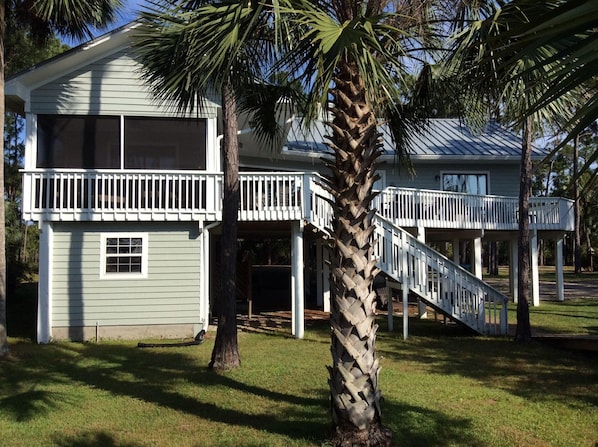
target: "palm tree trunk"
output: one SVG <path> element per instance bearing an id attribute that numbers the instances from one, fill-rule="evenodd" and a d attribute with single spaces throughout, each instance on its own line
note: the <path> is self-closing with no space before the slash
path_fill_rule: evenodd
<path id="1" fill-rule="evenodd" d="M 4 357 L 8 352 L 6 309 L 7 298 L 6 295 L 6 260 L 5 237 L 5 215 L 4 192 L 4 137 L 0 138 L 0 169 L 0 358 Z M 5 25 L 5 8 L 6 4 L 5 0 L 0 0 L 0 97 L 0 128 L 4 136 L 5 102 L 4 93 L 4 80 L 5 56 L 4 47 Z"/>
<path id="2" fill-rule="evenodd" d="M 531 117 L 527 117 L 524 124 L 520 174 L 519 211 L 518 258 L 518 292 L 517 315 L 517 324 L 515 337 L 515 341 L 521 343 L 527 343 L 531 341 L 531 330 L 529 310 L 530 294 L 530 245 L 529 222 L 529 204 L 531 192 L 532 160 L 531 162 L 532 140 L 532 126 L 533 122 Z"/>
<path id="3" fill-rule="evenodd" d="M 217 333 L 209 368 L 216 370 L 227 370 L 241 366 L 238 348 L 236 313 L 236 276 L 237 254 L 237 237 L 239 194 L 239 178 L 238 132 L 236 99 L 232 85 L 228 83 L 223 87 L 222 98 L 223 128 L 223 138 L 222 145 L 224 168 L 223 215 L 222 222 L 220 280 L 221 290 Z"/>
<path id="4" fill-rule="evenodd" d="M 333 250 L 332 271 L 333 302 L 331 316 L 332 338 L 331 342 L 332 364 L 329 368 L 332 418 L 334 427 L 332 441 L 334 446 L 392 446 L 392 433 L 381 425 L 380 392 L 378 386 L 379 362 L 376 355 L 375 342 L 377 326 L 375 322 L 375 293 L 373 289 L 373 281 L 377 270 L 372 243 L 374 228 L 372 221 L 371 203 L 373 198 L 372 187 L 377 178 L 375 174 L 376 160 L 381 154 L 375 116 L 366 101 L 363 83 L 354 65 L 343 64 L 335 81 L 336 86 L 331 92 L 334 97 L 332 132 L 329 145 L 335 153 L 335 160 L 329 163 L 332 173 L 332 189 L 335 196 L 333 229 L 335 245 Z"/>

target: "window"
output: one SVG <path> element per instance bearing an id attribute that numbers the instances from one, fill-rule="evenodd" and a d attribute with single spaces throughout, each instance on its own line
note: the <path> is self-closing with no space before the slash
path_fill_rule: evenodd
<path id="1" fill-rule="evenodd" d="M 44 168 L 120 168 L 120 118 L 115 116 L 69 115 L 38 115 L 37 132 L 38 147 L 37 158 L 37 166 Z"/>
<path id="2" fill-rule="evenodd" d="M 125 117 L 125 169 L 188 169 L 193 170 L 206 168 L 206 122 L 202 119 L 162 118 Z"/>
<path id="3" fill-rule="evenodd" d="M 49 115 L 39 114 L 37 118 L 37 167 L 50 168 L 121 169 L 121 153 L 124 153 L 124 168 L 130 169 L 191 170 L 206 170 L 206 119 L 129 117 L 82 115 Z M 124 137 L 124 147 L 121 147 L 121 133 Z M 121 130 L 121 118 L 124 122 Z"/>
<path id="4" fill-rule="evenodd" d="M 479 195 L 484 195 L 488 194 L 488 178 L 487 174 L 475 173 L 442 173 L 442 190 L 446 191 L 457 192 Z"/>
<path id="5" fill-rule="evenodd" d="M 101 266 L 100 277 L 118 278 L 147 277 L 147 234 L 143 233 L 104 233 L 101 237 Z"/>

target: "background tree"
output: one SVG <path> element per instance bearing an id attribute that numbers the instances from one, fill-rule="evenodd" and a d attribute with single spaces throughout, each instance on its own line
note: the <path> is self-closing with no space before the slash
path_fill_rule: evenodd
<path id="1" fill-rule="evenodd" d="M 492 12 L 486 19 L 474 22 L 466 31 L 460 34 L 455 60 L 461 73 L 463 63 L 467 63 L 466 75 L 476 82 L 463 84 L 470 87 L 468 98 L 478 104 L 477 110 L 487 110 L 486 116 L 490 116 L 491 112 L 498 110 L 500 118 L 510 126 L 519 130 L 522 140 L 519 199 L 518 262 L 518 289 L 516 342 L 528 343 L 531 339 L 531 328 L 529 319 L 530 285 L 530 247 L 529 206 L 532 184 L 532 164 L 531 157 L 534 141 L 548 124 L 568 121 L 573 118 L 575 105 L 583 93 L 576 87 L 540 107 L 546 91 L 550 89 L 552 80 L 545 72 L 560 70 L 561 60 L 554 58 L 568 45 L 574 45 L 582 40 L 579 36 L 565 37 L 545 45 L 535 51 L 529 51 L 513 45 L 530 27 L 531 21 L 552 16 L 555 6 L 554 2 L 535 2 L 522 0 L 508 3 Z M 512 45 L 512 52 L 506 53 L 500 50 Z"/>
<path id="2" fill-rule="evenodd" d="M 5 102 L 4 97 L 4 88 L 5 70 L 7 61 L 6 54 L 7 23 L 21 24 L 27 28 L 31 36 L 39 41 L 44 41 L 56 32 L 78 38 L 91 37 L 94 28 L 101 28 L 115 19 L 117 11 L 121 4 L 121 0 L 39 0 L 35 2 L 12 0 L 0 0 L 0 129 L 4 129 Z M 0 157 L 0 168 L 0 358 L 5 356 L 8 351 L 8 346 L 6 326 L 6 267 L 4 185 L 4 157 Z M 4 139 L 2 139 L 0 150 L 4 154 Z"/>
<path id="3" fill-rule="evenodd" d="M 572 262 L 580 274 L 584 268 L 594 269 L 592 253 L 597 244 L 598 232 L 598 186 L 596 166 L 589 162 L 598 150 L 598 129 L 593 125 L 576 138 L 563 147 L 561 147 L 562 138 L 551 142 L 550 148 L 560 147 L 559 151 L 553 156 L 550 173 L 539 172 L 537 176 L 542 177 L 542 188 L 548 190 L 548 195 L 566 197 L 577 201 L 578 217 L 576 221 L 576 233 L 573 238 L 567 238 L 565 246 L 570 254 L 566 259 L 572 258 Z M 577 157 L 580 168 L 578 173 L 573 163 Z M 573 145 L 577 140 L 577 152 Z M 549 175 L 549 180 L 545 179 Z"/>
<path id="4" fill-rule="evenodd" d="M 22 211 L 22 180 L 20 171 L 23 167 L 25 122 L 24 118 L 15 112 L 7 111 L 5 115 L 4 138 L 4 168 L 6 247 L 6 259 L 7 277 L 6 292 L 8 301 L 18 285 L 24 279 L 37 272 L 38 227 L 22 221 L 21 217 Z M 55 37 L 49 37 L 44 43 L 32 39 L 30 28 L 26 23 L 19 23 L 13 11 L 6 19 L 5 57 L 6 55 L 5 75 L 9 76 L 60 53 L 70 48 Z"/>

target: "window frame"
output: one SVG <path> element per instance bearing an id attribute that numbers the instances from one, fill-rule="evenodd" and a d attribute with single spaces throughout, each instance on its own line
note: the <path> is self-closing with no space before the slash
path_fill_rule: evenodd
<path id="1" fill-rule="evenodd" d="M 480 195 L 484 196 L 486 195 L 490 195 L 490 171 L 476 171 L 453 170 L 441 170 L 440 175 L 439 186 L 441 191 L 448 192 L 452 192 L 464 194 L 476 195 Z M 444 189 L 444 175 L 463 175 L 467 176 L 471 175 L 480 176 L 485 176 L 486 180 L 486 190 L 485 194 L 481 194 L 466 192 L 457 192 Z"/>
<path id="2" fill-rule="evenodd" d="M 123 117 L 122 132 L 123 138 L 121 149 L 123 160 L 123 169 L 153 171 L 161 170 L 172 171 L 191 171 L 195 170 L 206 171 L 208 162 L 208 123 L 206 118 L 159 116 L 148 116 L 128 115 Z M 133 150 L 127 152 L 127 148 L 145 148 L 149 150 L 154 149 L 154 145 L 146 142 L 140 144 L 132 136 L 135 132 L 136 125 L 146 126 L 152 123 L 159 123 L 165 126 L 171 125 L 180 126 L 199 126 L 203 133 L 203 142 L 198 139 L 187 141 L 183 144 L 178 140 L 159 141 L 155 147 L 161 149 L 156 152 L 159 160 L 171 159 L 177 167 L 148 167 L 129 166 L 133 156 L 142 157 L 146 156 L 150 161 L 157 158 L 137 153 Z M 199 162 L 201 166 L 189 167 L 185 164 L 179 165 L 179 163 L 189 152 L 183 149 L 189 145 L 193 146 L 192 152 L 199 154 Z M 177 127 L 172 134 L 181 135 L 181 129 Z M 166 145 L 169 150 L 163 150 Z M 163 132 L 169 135 L 170 132 Z"/>
<path id="3" fill-rule="evenodd" d="M 117 115 L 83 114 L 54 114 L 42 113 L 36 115 L 35 132 L 35 167 L 41 169 L 118 169 L 121 165 L 121 146 L 120 142 L 123 131 L 122 122 Z M 60 133 L 68 129 L 67 136 L 72 132 L 71 125 L 86 127 L 86 122 L 90 122 L 95 119 L 94 127 L 101 123 L 105 132 L 110 125 L 117 127 L 108 131 L 116 133 L 114 140 L 108 139 L 105 133 L 94 134 L 94 148 L 99 138 L 100 144 L 100 151 L 104 149 L 103 155 L 107 156 L 106 160 L 99 159 L 100 163 L 96 165 L 95 156 L 92 162 L 93 166 L 85 166 L 87 161 L 84 156 L 88 151 L 82 146 L 68 145 L 68 149 L 61 154 L 60 147 L 63 140 L 58 138 L 57 134 L 49 133 L 48 136 L 54 136 L 48 139 L 49 144 L 46 148 L 44 135 L 48 124 L 52 123 L 54 130 L 58 129 Z M 66 159 L 79 161 L 80 166 L 68 166 L 68 162 L 61 166 Z M 118 144 L 118 150 L 112 153 L 109 149 L 107 153 L 105 148 L 114 148 Z M 86 138 L 84 132 L 80 136 L 82 144 Z M 62 126 L 56 126 L 57 121 Z M 79 151 L 73 151 L 74 147 Z M 70 140 L 65 140 L 70 143 Z"/>
<path id="4" fill-rule="evenodd" d="M 100 234 L 100 279 L 144 279 L 148 277 L 148 255 L 149 237 L 148 233 L 140 232 L 106 232 Z M 142 251 L 140 256 L 141 260 L 141 272 L 106 272 L 107 261 L 107 257 L 114 255 L 107 253 L 107 240 L 110 238 L 140 238 Z M 131 253 L 122 256 L 130 256 Z"/>
<path id="5" fill-rule="evenodd" d="M 64 114 L 40 113 L 35 115 L 35 144 L 33 149 L 35 169 L 77 169 L 96 170 L 100 169 L 113 170 L 141 170 L 149 172 L 162 171 L 206 171 L 210 163 L 209 140 L 210 124 L 208 118 L 189 117 L 179 118 L 172 116 L 150 116 L 99 114 Z M 161 122 L 166 126 L 169 122 L 179 126 L 184 123 L 188 126 L 195 125 L 200 132 L 198 139 L 186 139 L 187 145 L 182 145 L 175 140 L 172 147 L 167 150 L 157 151 L 164 154 L 163 159 L 171 158 L 176 167 L 127 167 L 128 154 L 126 149 L 128 144 L 136 145 L 127 139 L 128 134 L 135 132 L 127 130 L 133 121 L 146 122 Z M 48 139 L 49 144 L 46 148 L 44 134 L 52 120 L 68 122 L 73 121 L 81 121 L 84 129 L 86 120 L 94 120 L 116 126 L 114 141 L 110 140 L 109 149 L 104 148 L 102 154 L 106 154 L 108 161 L 92 159 L 93 166 L 86 166 L 87 162 L 84 157 L 85 151 L 83 146 L 79 152 L 74 151 L 75 157 L 62 154 L 59 150 L 61 146 L 55 144 L 62 141 L 55 136 Z M 198 156 L 196 167 L 191 163 L 180 164 L 181 160 L 187 160 L 191 153 Z M 65 155 L 70 160 L 75 160 L 77 164 L 70 166 L 64 159 Z M 164 146 L 168 142 L 161 142 L 158 147 Z M 172 135 L 179 133 L 176 127 Z M 85 140 L 85 133 L 79 137 Z M 139 146 L 146 147 L 147 143 Z M 55 133 L 48 133 L 51 137 Z M 52 128 L 56 127 L 54 123 Z"/>

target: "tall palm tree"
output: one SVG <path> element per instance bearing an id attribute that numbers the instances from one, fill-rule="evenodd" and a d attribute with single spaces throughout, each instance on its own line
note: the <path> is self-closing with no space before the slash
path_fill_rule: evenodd
<path id="1" fill-rule="evenodd" d="M 224 2 L 209 6 L 199 2 L 182 2 L 186 12 L 176 13 L 176 19 L 159 22 L 157 31 L 168 37 L 161 38 L 149 28 L 143 38 L 143 60 L 149 70 L 147 74 L 155 89 L 165 98 L 178 98 L 183 109 L 196 105 L 194 101 L 212 84 L 222 91 L 229 84 L 246 78 L 238 63 L 250 63 L 242 58 L 255 57 L 260 63 L 256 73 L 265 68 L 282 71 L 301 82 L 308 96 L 306 120 L 313 120 L 324 110 L 330 117 L 328 142 L 334 157 L 327 162 L 331 170 L 327 185 L 334 196 L 334 222 L 332 230 L 335 242 L 332 278 L 334 295 L 331 318 L 332 334 L 332 365 L 330 369 L 330 386 L 335 445 L 391 445 L 391 433 L 381 424 L 380 391 L 378 386 L 379 364 L 375 348 L 376 331 L 373 280 L 378 270 L 373 255 L 373 185 L 377 178 L 376 169 L 382 145 L 378 126 L 390 116 L 398 141 L 407 141 L 405 131 L 412 128 L 402 94 L 413 70 L 426 59 L 426 50 L 435 45 L 430 23 L 447 11 L 431 8 L 436 2 L 427 1 L 415 2 L 383 0 L 338 0 L 332 1 L 272 0 L 268 1 Z M 261 29 L 275 45 L 272 51 L 261 51 L 270 58 L 265 62 L 255 54 L 244 53 L 247 44 L 261 34 Z M 466 11 L 465 2 L 455 2 L 459 7 L 452 13 Z"/>
<path id="2" fill-rule="evenodd" d="M 530 36 L 529 30 L 534 28 L 533 23 L 542 23 L 542 19 L 553 15 L 560 2 L 538 2 L 530 0 L 516 0 L 501 6 L 497 5 L 486 18 L 472 23 L 458 36 L 456 50 L 453 54 L 453 61 L 460 76 L 465 76 L 474 82 L 463 83 L 468 98 L 478 104 L 472 110 L 498 111 L 499 118 L 518 130 L 522 136 L 519 203 L 518 256 L 518 292 L 516 341 L 526 343 L 531 340 L 531 329 L 529 317 L 530 289 L 530 249 L 529 200 L 531 196 L 532 170 L 531 154 L 534 140 L 546 125 L 571 122 L 576 106 L 583 94 L 575 85 L 546 102 L 546 92 L 554 88 L 555 79 L 550 73 L 561 72 L 563 62 L 560 56 L 571 46 L 578 46 L 584 37 L 579 35 L 562 35 L 559 40 L 546 41 L 539 47 L 532 48 L 522 42 L 522 35 Z M 532 33 L 532 38 L 538 38 L 538 34 Z"/>
<path id="3" fill-rule="evenodd" d="M 94 29 L 103 28 L 116 19 L 118 11 L 121 6 L 121 0 L 42 0 L 34 1 L 0 0 L 0 129 L 4 129 L 4 115 L 5 111 L 4 88 L 5 46 L 6 17 L 11 17 L 29 26 L 33 37 L 42 40 L 56 33 L 67 35 L 77 38 L 91 37 Z M 6 355 L 8 348 L 6 324 L 6 268 L 4 194 L 4 156 L 0 160 L 0 358 Z M 4 138 L 0 142 L 0 153 L 4 154 Z"/>
<path id="4" fill-rule="evenodd" d="M 224 180 L 223 191 L 223 210 L 219 276 L 221 293 L 218 304 L 218 327 L 210 365 L 214 370 L 225 370 L 241 366 L 237 340 L 236 299 L 237 222 L 239 203 L 238 106 L 255 111 L 253 124 L 262 141 L 271 142 L 279 136 L 280 126 L 275 126 L 277 109 L 274 105 L 280 97 L 295 95 L 293 89 L 280 85 L 270 85 L 264 81 L 263 71 L 272 63 L 274 41 L 270 21 L 271 9 L 261 2 L 245 2 L 186 0 L 160 0 L 153 3 L 149 9 L 141 14 L 142 26 L 137 30 L 135 46 L 138 59 L 143 67 L 143 75 L 158 100 L 174 102 L 179 113 L 188 113 L 203 106 L 202 99 L 215 90 L 221 93 L 223 135 L 222 146 Z M 225 33 L 221 23 L 235 22 L 236 26 Z M 275 95 L 261 94 L 275 91 Z M 269 105 L 260 107 L 265 101 Z"/>
<path id="5" fill-rule="evenodd" d="M 373 255 L 373 185 L 378 177 L 376 170 L 382 144 L 378 127 L 384 120 L 392 118 L 396 141 L 404 142 L 413 124 L 403 103 L 403 94 L 413 69 L 427 59 L 426 51 L 436 44 L 430 24 L 447 11 L 432 8 L 436 2 L 414 2 L 378 0 L 361 1 L 339 0 L 332 1 L 274 0 L 270 2 L 242 2 L 238 9 L 264 7 L 269 16 L 267 23 L 273 26 L 271 30 L 281 56 L 272 69 L 284 71 L 301 82 L 308 96 L 306 121 L 315 119 L 322 110 L 328 115 L 328 144 L 334 156 L 327 161 L 331 171 L 327 184 L 334 197 L 334 254 L 332 264 L 333 301 L 331 317 L 332 335 L 332 365 L 329 369 L 334 445 L 386 446 L 392 443 L 391 432 L 382 425 L 378 382 L 379 364 L 375 348 L 376 331 L 373 280 L 378 270 Z M 228 73 L 231 61 L 229 49 L 242 46 L 246 39 L 253 37 L 253 29 L 242 25 L 241 14 L 230 14 L 213 16 L 212 23 L 196 28 L 194 46 L 208 52 L 209 58 L 199 52 L 187 55 L 186 66 L 193 67 L 193 75 L 199 77 L 212 73 Z M 201 9 L 203 14 L 210 14 L 207 6 Z M 300 39 L 290 31 L 301 33 Z M 186 82 L 194 81 L 185 74 Z M 452 2 L 461 6 L 468 2 Z M 465 7 L 451 11 L 467 11 Z"/>
<path id="6" fill-rule="evenodd" d="M 378 178 L 376 171 L 382 147 L 378 126 L 389 121 L 395 142 L 406 143 L 419 117 L 409 114 L 416 109 L 404 105 L 405 94 L 413 84 L 411 73 L 431 58 L 429 50 L 435 48 L 442 28 L 434 29 L 432 23 L 441 21 L 445 12 L 436 2 L 374 1 L 337 1 L 329 2 L 291 2 L 288 13 L 305 35 L 297 48 L 285 56 L 281 64 L 302 79 L 312 108 L 307 118 L 315 117 L 318 107 L 326 112 L 329 133 L 326 138 L 333 155 L 327 162 L 331 172 L 328 178 L 328 187 L 334 197 L 332 233 L 334 242 L 331 263 L 332 302 L 330 319 L 332 364 L 329 368 L 329 380 L 333 428 L 332 445 L 392 446 L 392 432 L 383 426 L 380 405 L 381 393 L 378 383 L 380 368 L 375 346 L 376 336 L 374 278 L 378 271 L 373 253 L 373 184 Z M 406 145 L 396 147 L 399 153 L 406 151 Z"/>

